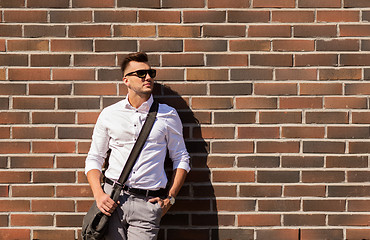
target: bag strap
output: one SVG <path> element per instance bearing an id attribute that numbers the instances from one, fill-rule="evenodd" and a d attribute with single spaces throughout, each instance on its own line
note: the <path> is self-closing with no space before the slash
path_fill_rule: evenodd
<path id="1" fill-rule="evenodd" d="M 120 189 L 124 186 L 123 185 L 127 180 L 130 173 L 134 165 L 136 160 L 142 149 L 151 130 L 155 120 L 159 105 L 158 102 L 154 101 L 151 107 L 147 116 L 147 118 L 141 130 L 137 140 L 135 143 L 133 148 L 123 169 L 119 178 L 115 184 L 114 183 L 114 188 L 119 187 Z M 111 198 L 115 201 L 117 200 L 113 198 Z M 118 195 L 117 198 L 118 200 Z"/>

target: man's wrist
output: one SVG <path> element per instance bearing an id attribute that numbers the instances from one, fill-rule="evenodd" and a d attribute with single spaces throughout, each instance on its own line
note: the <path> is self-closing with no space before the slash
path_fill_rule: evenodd
<path id="1" fill-rule="evenodd" d="M 176 204 L 175 203 L 175 197 L 169 195 L 168 197 L 167 195 L 167 199 L 169 199 L 169 203 L 172 205 Z"/>

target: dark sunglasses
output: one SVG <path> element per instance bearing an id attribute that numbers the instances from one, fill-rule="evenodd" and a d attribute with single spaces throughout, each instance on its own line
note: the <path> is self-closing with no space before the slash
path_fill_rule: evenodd
<path id="1" fill-rule="evenodd" d="M 151 78 L 155 78 L 156 74 L 156 70 L 154 69 L 149 69 L 147 70 L 139 70 L 132 72 L 126 74 L 125 77 L 131 75 L 136 76 L 140 78 L 145 78 L 148 73 Z"/>

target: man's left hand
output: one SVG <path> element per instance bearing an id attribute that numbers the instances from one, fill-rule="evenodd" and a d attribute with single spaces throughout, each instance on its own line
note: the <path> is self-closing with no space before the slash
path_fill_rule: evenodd
<path id="1" fill-rule="evenodd" d="M 152 198 L 148 200 L 150 202 L 154 204 L 154 203 L 158 202 L 160 205 L 162 209 L 162 218 L 165 215 L 172 205 L 170 204 L 170 200 L 168 198 L 162 199 L 158 197 L 154 198 Z"/>

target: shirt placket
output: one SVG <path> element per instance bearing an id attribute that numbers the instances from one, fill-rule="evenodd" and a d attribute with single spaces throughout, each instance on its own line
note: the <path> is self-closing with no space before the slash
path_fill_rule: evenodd
<path id="1" fill-rule="evenodd" d="M 139 136 L 142 124 L 141 120 L 142 118 L 141 113 L 137 110 L 136 109 L 134 115 L 133 119 L 134 139 L 132 140 L 136 142 L 138 137 Z M 136 168 L 134 164 L 133 170 L 132 168 L 132 173 L 131 180 L 134 184 L 135 183 L 137 179 L 137 166 Z"/>

